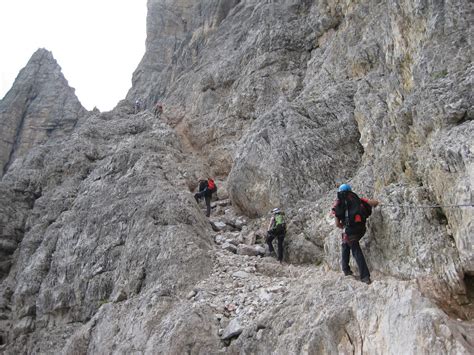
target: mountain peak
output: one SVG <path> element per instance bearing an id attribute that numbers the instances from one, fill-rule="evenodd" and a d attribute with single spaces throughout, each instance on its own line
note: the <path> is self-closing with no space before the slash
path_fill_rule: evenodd
<path id="1" fill-rule="evenodd" d="M 0 173 L 4 173 L 15 159 L 29 150 L 34 146 L 45 142 L 50 138 L 71 131 L 80 116 L 87 112 L 80 103 L 74 92 L 61 72 L 61 68 L 50 51 L 40 47 L 32 56 L 25 67 L 21 70 L 12 87 L 0 103 L 0 123 L 4 128 L 0 134 Z"/>

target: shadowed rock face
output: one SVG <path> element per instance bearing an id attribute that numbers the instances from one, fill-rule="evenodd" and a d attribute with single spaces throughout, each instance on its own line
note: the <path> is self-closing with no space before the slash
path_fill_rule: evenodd
<path id="1" fill-rule="evenodd" d="M 449 3 L 441 1 L 183 1 L 149 0 L 147 24 L 147 52 L 136 71 L 128 98 L 109 113 L 88 115 L 67 137 L 54 137 L 14 160 L 0 184 L 0 241 L 2 286 L 0 296 L 0 338 L 8 352 L 67 353 L 277 353 L 473 353 L 473 290 L 473 210 L 446 207 L 433 209 L 402 207 L 437 204 L 446 205 L 472 203 L 473 158 L 472 63 L 472 2 L 459 0 Z M 348 181 L 359 195 L 375 197 L 387 205 L 375 209 L 361 243 L 375 282 L 369 286 L 338 274 L 340 259 L 340 233 L 329 214 L 338 184 Z M 305 266 L 280 265 L 270 259 L 241 255 L 242 243 L 263 238 L 268 209 L 278 206 L 285 210 L 288 223 L 284 261 Z M 218 176 L 218 194 L 229 194 L 232 205 L 213 209 L 213 223 L 224 228 L 215 234 L 189 193 L 198 177 Z M 164 113 L 157 119 L 149 112 L 134 113 L 129 103 L 143 97 L 149 109 L 158 99 L 164 103 Z M 213 239 L 221 241 L 226 250 L 214 250 Z M 247 219 L 232 220 L 242 213 Z"/>

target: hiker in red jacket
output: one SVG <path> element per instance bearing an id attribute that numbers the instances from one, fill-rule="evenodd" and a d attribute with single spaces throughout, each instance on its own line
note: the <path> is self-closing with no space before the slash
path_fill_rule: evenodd
<path id="1" fill-rule="evenodd" d="M 359 242 L 366 232 L 366 221 L 372 212 L 372 207 L 376 207 L 379 203 L 378 201 L 358 197 L 352 190 L 349 184 L 342 184 L 339 188 L 337 199 L 332 209 L 332 214 L 335 218 L 335 223 L 338 228 L 343 229 L 341 250 L 342 248 L 341 262 L 343 271 L 346 276 L 353 274 L 349 265 L 350 253 L 351 251 L 359 269 L 361 282 L 371 284 L 370 274 L 364 256 L 360 247 Z"/>
<path id="2" fill-rule="evenodd" d="M 207 210 L 205 215 L 209 218 L 211 210 L 211 206 L 210 201 L 211 203 L 212 194 L 216 192 L 217 191 L 217 187 L 213 179 L 209 178 L 207 180 L 201 179 L 199 182 L 198 188 L 199 186 L 199 192 L 197 192 L 194 196 L 198 204 L 202 197 L 204 197 L 206 205 Z"/>

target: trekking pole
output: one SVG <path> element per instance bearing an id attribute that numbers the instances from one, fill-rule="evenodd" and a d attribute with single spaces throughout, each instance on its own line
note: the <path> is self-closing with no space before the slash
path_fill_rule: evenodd
<path id="1" fill-rule="evenodd" d="M 474 207 L 473 203 L 469 204 L 463 204 L 443 205 L 417 205 L 399 204 L 401 205 L 393 204 L 379 204 L 380 207 L 394 207 L 415 208 L 465 208 Z"/>

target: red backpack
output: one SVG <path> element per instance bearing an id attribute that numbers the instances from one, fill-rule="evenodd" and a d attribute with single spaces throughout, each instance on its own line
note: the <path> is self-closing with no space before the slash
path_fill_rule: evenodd
<path id="1" fill-rule="evenodd" d="M 216 192 L 217 188 L 213 179 L 208 179 L 208 190 L 212 192 Z"/>

